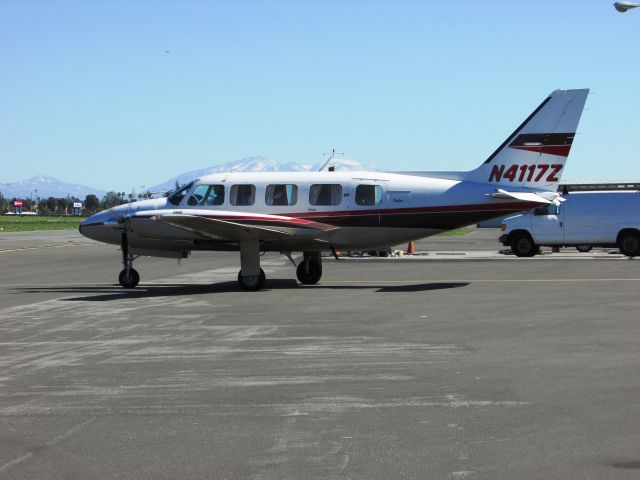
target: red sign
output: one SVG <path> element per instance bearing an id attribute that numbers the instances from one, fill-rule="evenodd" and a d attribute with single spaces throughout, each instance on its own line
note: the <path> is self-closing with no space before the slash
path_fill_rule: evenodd
<path id="1" fill-rule="evenodd" d="M 16 200 L 13 202 L 14 206 L 19 207 L 23 206 L 23 202 L 20 200 Z"/>

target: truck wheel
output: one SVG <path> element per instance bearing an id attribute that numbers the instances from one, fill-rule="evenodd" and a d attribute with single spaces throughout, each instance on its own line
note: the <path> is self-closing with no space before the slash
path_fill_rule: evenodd
<path id="1" fill-rule="evenodd" d="M 578 245 L 575 247 L 577 251 L 584 253 L 591 251 L 593 247 L 594 246 L 590 245 L 584 244 L 586 245 Z"/>
<path id="2" fill-rule="evenodd" d="M 533 241 L 531 237 L 527 234 L 523 233 L 515 234 L 511 241 L 511 249 L 514 254 L 519 257 L 532 257 L 538 252 L 539 248 Z"/>
<path id="3" fill-rule="evenodd" d="M 625 233 L 620 236 L 619 245 L 620 251 L 625 255 L 631 257 L 640 256 L 640 236 L 636 233 L 628 232 L 630 233 Z"/>

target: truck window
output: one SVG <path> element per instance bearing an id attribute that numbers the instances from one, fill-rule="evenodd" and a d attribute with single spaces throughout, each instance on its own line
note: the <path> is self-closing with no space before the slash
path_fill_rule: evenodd
<path id="1" fill-rule="evenodd" d="M 550 204 L 538 207 L 534 210 L 534 215 L 557 215 L 559 212 L 559 206 L 555 204 Z"/>

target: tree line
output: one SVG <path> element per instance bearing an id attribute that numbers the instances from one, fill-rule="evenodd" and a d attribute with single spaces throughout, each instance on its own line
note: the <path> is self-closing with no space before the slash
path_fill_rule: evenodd
<path id="1" fill-rule="evenodd" d="M 128 194 L 122 192 L 108 191 L 101 199 L 93 194 L 89 194 L 82 200 L 74 196 L 39 198 L 38 199 L 13 197 L 7 198 L 0 196 L 0 211 L 3 214 L 14 211 L 14 201 L 22 201 L 22 212 L 36 212 L 41 215 L 70 215 L 74 213 L 73 203 L 79 202 L 83 204 L 81 212 L 84 215 L 90 215 L 102 210 L 108 209 L 122 204 L 144 199 L 152 198 L 152 192 L 146 192 L 138 194 L 134 192 Z"/>

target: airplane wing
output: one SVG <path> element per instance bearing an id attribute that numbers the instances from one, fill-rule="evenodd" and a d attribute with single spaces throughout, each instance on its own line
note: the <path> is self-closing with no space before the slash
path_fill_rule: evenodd
<path id="1" fill-rule="evenodd" d="M 272 215 L 262 215 L 219 218 L 196 215 L 174 214 L 166 214 L 152 218 L 154 220 L 218 240 L 233 242 L 251 239 L 258 239 L 264 241 L 274 241 L 286 239 L 294 239 L 325 240 L 340 227 L 298 218 Z"/>
<path id="2" fill-rule="evenodd" d="M 539 203 L 540 204 L 549 204 L 554 203 L 547 199 L 536 193 L 530 192 L 511 192 L 501 189 L 495 189 L 497 190 L 489 195 L 494 198 L 516 200 Z"/>

